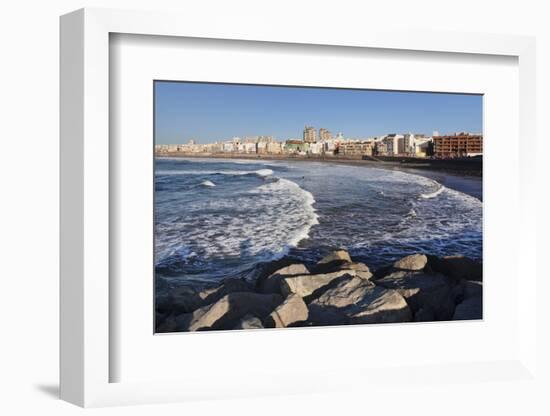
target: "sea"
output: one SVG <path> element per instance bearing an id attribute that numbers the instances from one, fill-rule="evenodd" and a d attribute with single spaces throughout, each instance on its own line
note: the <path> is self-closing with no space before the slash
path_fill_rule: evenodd
<path id="1" fill-rule="evenodd" d="M 363 262 L 373 269 L 387 265 L 399 258 L 412 253 L 424 253 L 438 255 L 462 255 L 482 260 L 482 205 L 481 178 L 469 178 L 443 173 L 422 173 L 411 170 L 385 169 L 361 165 L 321 162 L 180 158 L 156 158 L 155 166 L 155 273 L 179 285 L 206 286 L 229 277 L 252 278 L 260 265 L 287 256 L 304 263 L 314 263 L 332 250 L 342 248 L 348 250 L 354 260 Z"/>

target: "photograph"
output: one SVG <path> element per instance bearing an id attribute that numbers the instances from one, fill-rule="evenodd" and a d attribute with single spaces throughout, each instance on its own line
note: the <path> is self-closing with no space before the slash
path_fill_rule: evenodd
<path id="1" fill-rule="evenodd" d="M 154 80 L 154 168 L 154 322 L 154 333 L 175 333 L 218 330 L 245 330 L 317 327 L 347 325 L 476 320 L 483 320 L 483 94 L 478 94 L 198 82 Z"/>

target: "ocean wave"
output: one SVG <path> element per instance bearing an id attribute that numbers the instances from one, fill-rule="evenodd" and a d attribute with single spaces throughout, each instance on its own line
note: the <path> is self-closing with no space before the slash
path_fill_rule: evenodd
<path id="1" fill-rule="evenodd" d="M 260 169 L 252 172 L 258 176 L 263 177 L 269 176 L 274 174 L 273 170 L 269 169 Z"/>
<path id="2" fill-rule="evenodd" d="M 200 273 L 205 261 L 216 261 L 216 259 L 240 259 L 239 263 L 244 264 L 248 261 L 265 261 L 277 259 L 287 254 L 291 248 L 295 247 L 303 240 L 308 238 L 311 227 L 318 223 L 318 216 L 313 206 L 315 202 L 313 195 L 291 180 L 275 177 L 249 190 L 238 192 L 232 198 L 211 198 L 187 204 L 187 215 L 169 216 L 156 223 L 156 265 L 163 267 L 192 269 L 194 265 Z M 272 176 L 272 171 L 266 170 L 254 172 L 258 177 Z M 187 251 L 177 251 L 180 246 L 188 247 Z M 184 259 L 185 253 L 194 254 Z"/>
<path id="3" fill-rule="evenodd" d="M 285 253 L 292 247 L 296 247 L 300 241 L 308 238 L 311 227 L 319 223 L 317 214 L 313 206 L 315 202 L 314 196 L 294 182 L 286 179 L 276 178 L 276 181 L 268 183 L 249 192 L 252 193 L 262 193 L 269 194 L 277 198 L 284 197 L 284 193 L 288 192 L 295 196 L 300 202 L 302 209 L 303 225 L 295 230 L 289 235 L 289 239 L 284 249 Z"/>
<path id="4" fill-rule="evenodd" d="M 275 172 L 262 165 L 232 166 L 226 162 L 201 166 L 195 162 L 185 167 L 166 164 L 158 164 L 156 184 L 162 184 L 156 202 L 160 216 L 156 216 L 155 259 L 159 274 L 169 270 L 171 276 L 211 280 L 236 275 L 262 262 L 269 261 L 288 254 L 316 262 L 327 248 L 344 247 L 370 265 L 379 266 L 410 252 L 428 252 L 438 255 L 462 254 L 474 258 L 482 256 L 482 202 L 477 198 L 446 187 L 432 179 L 410 173 L 362 167 L 323 166 L 295 164 L 292 169 L 271 166 Z M 193 186 L 170 175 L 204 175 L 189 178 L 191 183 L 197 184 L 207 179 L 218 185 L 215 192 L 197 192 Z"/>
<path id="5" fill-rule="evenodd" d="M 420 197 L 424 199 L 431 199 L 436 197 L 441 194 L 441 193 L 447 189 L 445 186 L 441 185 L 440 185 L 439 189 L 433 192 L 425 194 L 421 194 Z"/>
<path id="6" fill-rule="evenodd" d="M 210 175 L 228 175 L 232 176 L 251 175 L 255 175 L 261 177 L 266 177 L 274 174 L 273 170 L 269 169 L 260 169 L 252 171 L 230 170 L 167 170 L 163 170 L 155 171 L 155 175 L 161 176 L 180 175 L 199 175 L 203 176 Z"/>
<path id="7" fill-rule="evenodd" d="M 212 181 L 206 180 L 200 183 L 201 186 L 210 187 L 214 187 L 216 186 Z"/>

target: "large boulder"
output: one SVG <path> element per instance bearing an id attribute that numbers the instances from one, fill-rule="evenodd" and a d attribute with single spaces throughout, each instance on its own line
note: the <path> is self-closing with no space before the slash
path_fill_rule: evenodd
<path id="1" fill-rule="evenodd" d="M 348 265 L 346 265 L 346 269 L 354 270 L 355 272 L 355 276 L 365 280 L 370 280 L 373 276 L 369 268 L 366 264 L 362 263 L 352 263 Z"/>
<path id="2" fill-rule="evenodd" d="M 435 314 L 432 309 L 428 306 L 424 306 L 426 307 L 421 307 L 414 315 L 414 321 L 417 322 L 431 322 L 436 320 L 436 318 Z"/>
<path id="3" fill-rule="evenodd" d="M 296 325 L 307 320 L 308 318 L 308 310 L 307 306 L 301 297 L 295 294 L 292 294 L 268 316 L 265 321 L 265 326 L 270 327 L 281 328 Z"/>
<path id="4" fill-rule="evenodd" d="M 394 268 L 399 270 L 416 271 L 424 269 L 428 261 L 426 255 L 422 254 L 414 254 L 405 257 L 395 262 L 393 265 Z"/>
<path id="5" fill-rule="evenodd" d="M 398 291 L 407 301 L 411 308 L 413 313 L 417 313 L 421 308 L 429 308 L 434 314 L 437 320 L 450 320 L 454 314 L 455 302 L 454 282 L 449 278 L 441 274 L 431 274 L 419 272 L 398 271 L 375 281 L 377 285 Z"/>
<path id="6" fill-rule="evenodd" d="M 260 294 L 248 292 L 239 292 L 226 295 L 213 304 L 202 307 L 191 313 L 179 315 L 176 319 L 177 330 L 182 331 L 212 330 L 215 329 L 232 329 L 238 324 L 239 320 L 248 315 L 253 315 L 262 320 L 274 310 L 283 300 L 282 296 L 275 294 Z"/>
<path id="7" fill-rule="evenodd" d="M 453 317 L 453 320 L 473 320 L 482 319 L 482 299 L 483 291 L 482 282 L 476 281 L 461 280 L 457 286 L 460 287 L 461 296 L 459 297 L 460 301 L 456 307 Z"/>
<path id="8" fill-rule="evenodd" d="M 348 252 L 344 250 L 338 250 L 329 254 L 321 259 L 318 263 L 311 266 L 309 271 L 313 274 L 321 274 L 334 272 L 339 270 L 343 268 L 347 268 L 348 265 L 352 263 L 351 257 L 350 257 Z"/>
<path id="9" fill-rule="evenodd" d="M 164 309 L 169 308 L 171 313 L 176 315 L 184 313 L 188 313 L 207 305 L 214 303 L 229 293 L 244 292 L 252 292 L 252 286 L 246 280 L 237 278 L 226 278 L 217 286 L 204 289 L 200 291 L 192 291 L 187 287 L 174 288 L 170 296 L 170 302 L 163 305 Z M 158 297 L 157 299 L 157 311 L 158 309 Z"/>
<path id="10" fill-rule="evenodd" d="M 350 323 L 349 317 L 342 311 L 337 308 L 330 307 L 326 307 L 315 303 L 310 303 L 308 306 L 309 313 L 308 324 L 315 326 L 340 325 L 346 325 Z"/>
<path id="11" fill-rule="evenodd" d="M 313 304 L 328 307 L 344 308 L 356 304 L 362 300 L 369 289 L 375 285 L 367 280 L 357 277 L 349 277 L 339 281 L 332 287 L 328 289 L 316 299 L 311 302 Z"/>
<path id="12" fill-rule="evenodd" d="M 463 288 L 463 292 L 464 298 L 479 297 L 483 296 L 482 295 L 483 289 L 483 285 L 481 281 L 472 281 L 464 280 L 460 282 L 460 283 Z"/>
<path id="13" fill-rule="evenodd" d="M 432 270 L 446 275 L 458 280 L 482 281 L 482 263 L 463 256 L 449 256 L 443 257 L 429 256 L 429 265 Z"/>
<path id="14" fill-rule="evenodd" d="M 235 329 L 260 329 L 264 328 L 264 327 L 260 319 L 252 315 L 247 315 L 242 318 L 234 328 Z"/>
<path id="15" fill-rule="evenodd" d="M 282 278 L 292 276 L 301 275 L 305 275 L 310 273 L 306 266 L 302 264 L 292 264 L 285 267 L 281 268 L 270 274 L 264 277 L 260 277 L 256 282 L 256 290 L 261 293 L 280 293 L 280 286 Z"/>
<path id="16" fill-rule="evenodd" d="M 309 304 L 310 316 L 310 321 L 317 325 L 352 324 L 369 323 L 407 322 L 412 319 L 411 311 L 405 299 L 396 291 L 376 286 L 367 280 L 356 277 L 348 277 L 338 282 Z"/>
<path id="17" fill-rule="evenodd" d="M 321 274 L 301 275 L 288 277 L 284 277 L 281 281 L 281 293 L 287 297 L 292 294 L 296 294 L 303 298 L 309 297 L 318 291 L 326 287 L 334 281 L 345 276 L 355 276 L 355 270 L 339 270 L 335 272 Z"/>
<path id="18" fill-rule="evenodd" d="M 348 315 L 352 324 L 375 323 L 391 323 L 408 322 L 412 320 L 412 313 L 406 300 L 396 290 L 390 290 L 377 286 L 370 287 L 365 296 L 360 303 L 350 308 Z"/>
<path id="19" fill-rule="evenodd" d="M 164 316 L 157 313 L 155 321 L 155 333 L 164 333 L 173 332 L 177 331 L 177 328 L 175 316 L 173 315 Z"/>
<path id="20" fill-rule="evenodd" d="M 319 264 L 325 264 L 330 263 L 335 261 L 346 262 L 350 262 L 351 264 L 351 258 L 349 254 L 346 250 L 336 250 L 321 259 L 318 263 Z"/>
<path id="21" fill-rule="evenodd" d="M 452 319 L 455 320 L 477 320 L 482 319 L 482 296 L 475 296 L 465 299 L 464 301 L 457 305 Z"/>

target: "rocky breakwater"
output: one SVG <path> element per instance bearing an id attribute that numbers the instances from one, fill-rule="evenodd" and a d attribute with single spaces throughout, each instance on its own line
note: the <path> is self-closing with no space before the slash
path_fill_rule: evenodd
<path id="1" fill-rule="evenodd" d="M 339 249 L 312 265 L 290 264 L 288 259 L 270 264 L 254 283 L 241 279 L 225 279 L 220 285 L 200 291 L 194 291 L 187 288 L 171 289 L 157 281 L 156 322 L 157 332 L 169 332 L 296 327 L 423 321 L 469 320 L 482 318 L 482 268 L 480 263 L 464 257 L 438 257 L 421 254 L 410 255 L 372 273 L 366 264 L 353 261 L 347 251 Z"/>

